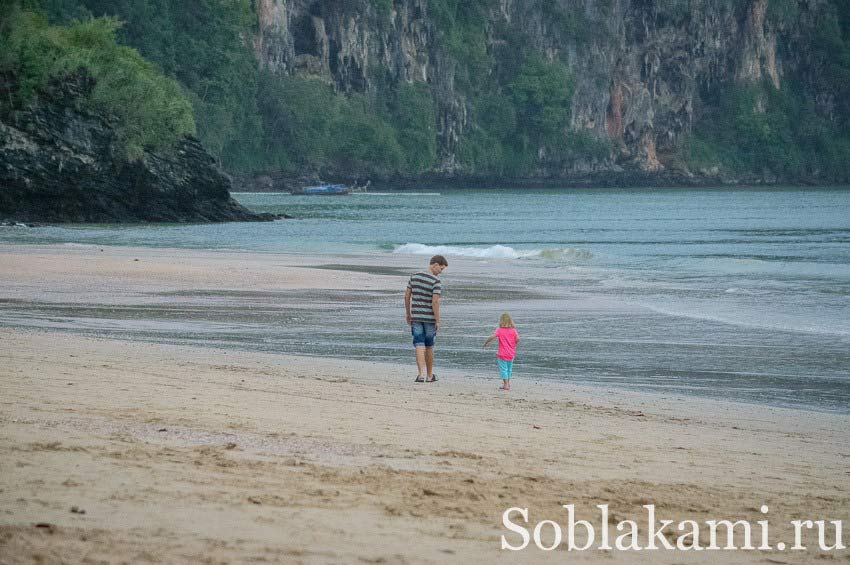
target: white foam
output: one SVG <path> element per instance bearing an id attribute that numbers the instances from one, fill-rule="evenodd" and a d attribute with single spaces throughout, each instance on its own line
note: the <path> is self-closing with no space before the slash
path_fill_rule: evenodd
<path id="1" fill-rule="evenodd" d="M 460 256 L 482 258 L 504 258 L 515 259 L 524 256 L 532 256 L 527 253 L 519 253 L 511 247 L 502 245 L 496 245 L 485 248 L 453 246 L 437 245 L 439 246 L 432 246 L 416 243 L 409 243 L 395 247 L 392 253 L 422 255 L 439 255 Z M 539 251 L 532 253 L 539 254 Z"/>
<path id="2" fill-rule="evenodd" d="M 432 246 L 416 243 L 408 243 L 394 247 L 393 253 L 421 255 L 438 255 L 459 256 L 486 259 L 517 259 L 541 257 L 547 259 L 588 259 L 592 257 L 592 253 L 585 250 L 568 248 L 517 250 L 509 246 L 498 244 L 487 247 L 475 247 L 440 245 Z"/>

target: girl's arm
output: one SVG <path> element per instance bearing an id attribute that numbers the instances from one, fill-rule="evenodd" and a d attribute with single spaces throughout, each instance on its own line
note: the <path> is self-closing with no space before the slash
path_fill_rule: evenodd
<path id="1" fill-rule="evenodd" d="M 482 347 L 485 348 L 496 338 L 495 334 L 487 338 Z"/>

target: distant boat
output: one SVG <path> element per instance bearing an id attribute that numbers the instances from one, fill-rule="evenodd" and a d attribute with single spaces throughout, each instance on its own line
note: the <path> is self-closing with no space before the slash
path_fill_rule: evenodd
<path id="1" fill-rule="evenodd" d="M 303 187 L 300 193 L 307 195 L 342 195 L 350 193 L 350 188 L 343 184 L 334 184 L 324 183 L 322 184 Z"/>
<path id="2" fill-rule="evenodd" d="M 317 185 L 307 186 L 303 187 L 300 192 L 294 192 L 294 194 L 313 195 L 345 195 L 354 192 L 366 192 L 370 182 L 368 182 L 364 187 L 355 186 L 349 186 L 342 184 L 338 184 L 322 183 Z"/>

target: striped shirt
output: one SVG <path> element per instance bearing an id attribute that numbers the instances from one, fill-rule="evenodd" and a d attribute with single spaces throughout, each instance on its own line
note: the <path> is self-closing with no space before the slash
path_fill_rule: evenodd
<path id="1" fill-rule="evenodd" d="M 436 322 L 434 314 L 432 300 L 434 294 L 439 295 L 443 292 L 440 279 L 429 272 L 418 272 L 410 277 L 407 288 L 411 290 L 411 320 L 421 322 L 434 323 Z"/>

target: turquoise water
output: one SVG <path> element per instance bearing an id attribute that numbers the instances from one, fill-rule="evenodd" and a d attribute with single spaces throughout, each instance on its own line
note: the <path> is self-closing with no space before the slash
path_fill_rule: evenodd
<path id="1" fill-rule="evenodd" d="M 480 262 L 489 275 L 452 278 L 451 267 L 446 274 L 446 325 L 440 336 L 439 362 L 459 370 L 489 371 L 492 360 L 480 352 L 480 337 L 505 308 L 515 315 L 524 339 L 516 376 L 568 379 L 611 387 L 633 388 L 850 412 L 850 188 L 790 188 L 786 189 L 718 189 L 502 190 L 350 195 L 345 197 L 310 197 L 281 194 L 236 194 L 236 198 L 254 210 L 289 213 L 296 219 L 262 224 L 93 226 L 0 229 L 1 242 L 130 245 L 392 257 L 425 257 L 438 253 Z M 248 317 L 230 329 L 203 323 L 177 331 L 165 321 L 155 331 L 118 324 L 115 329 L 142 339 L 167 339 L 322 355 L 343 355 L 392 361 L 407 360 L 406 338 L 398 328 L 398 296 L 356 291 L 329 298 L 305 293 L 294 302 L 305 305 L 332 304 L 323 315 L 305 306 L 300 314 L 279 311 L 286 327 Z M 20 306 L 0 310 L 0 325 L 21 325 Z M 268 306 L 281 298 L 229 298 L 237 310 L 250 301 Z M 493 276 L 493 263 L 506 266 Z"/>

